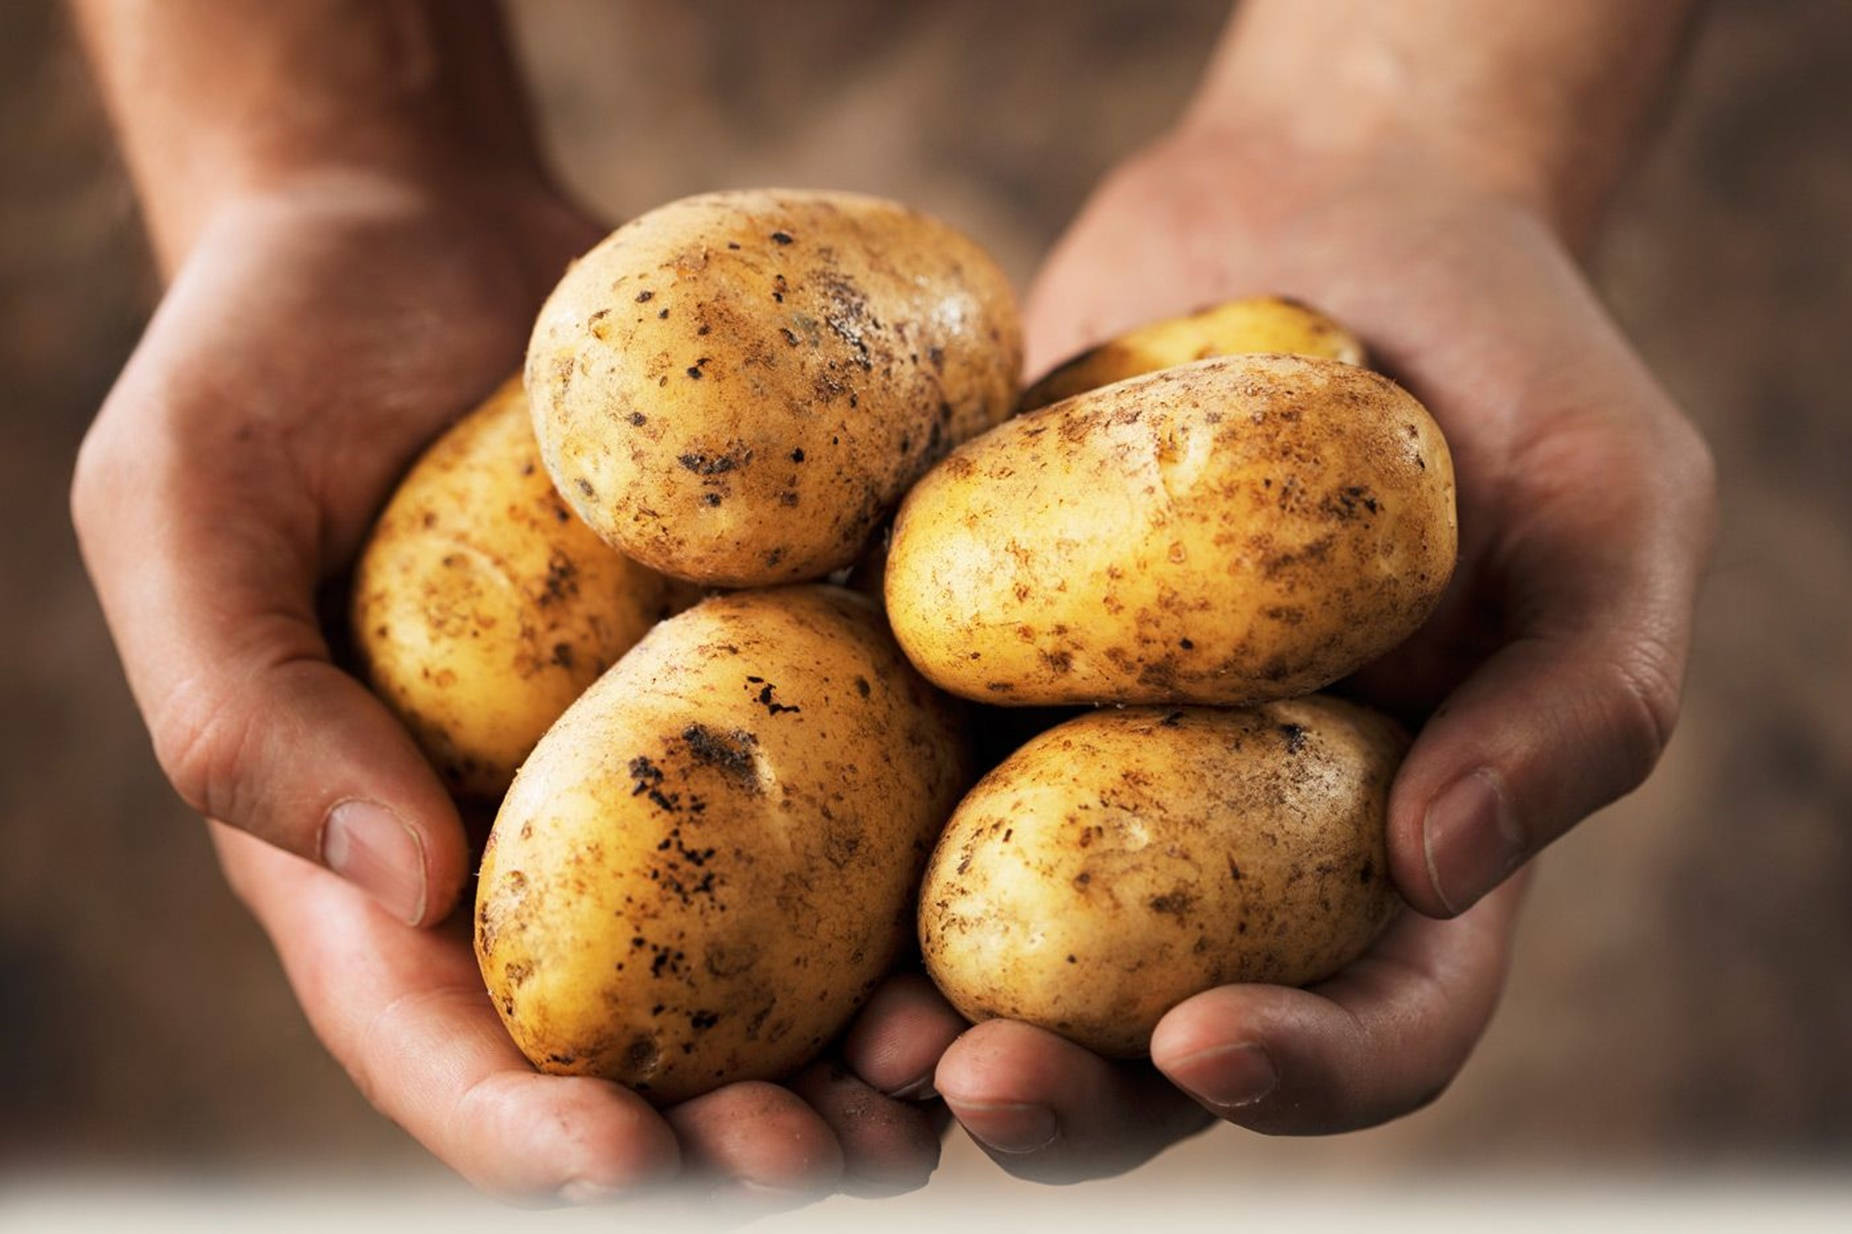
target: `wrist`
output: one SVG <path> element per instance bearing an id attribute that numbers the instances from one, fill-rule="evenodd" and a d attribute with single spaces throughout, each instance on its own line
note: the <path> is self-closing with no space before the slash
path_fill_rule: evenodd
<path id="1" fill-rule="evenodd" d="M 297 203 L 310 208 L 337 208 L 345 195 L 355 210 L 392 204 L 503 216 L 513 223 L 530 214 L 539 217 L 572 210 L 537 158 L 526 152 L 471 149 L 409 130 L 395 134 L 376 132 L 335 143 L 279 147 L 233 139 L 200 141 L 188 154 L 185 164 L 158 176 L 140 176 L 145 217 L 162 269 L 171 274 L 216 217 L 255 203 Z"/>
<path id="2" fill-rule="evenodd" d="M 1362 99 L 1321 112 L 1229 105 L 1193 105 L 1158 145 L 1211 169 L 1227 191 L 1240 196 L 1249 215 L 1290 228 L 1309 210 L 1362 208 L 1376 213 L 1415 201 L 1472 204 L 1531 217 L 1574 250 L 1584 244 L 1590 225 L 1539 163 L 1508 152 L 1500 154 L 1454 136 L 1411 124 L 1392 107 Z"/>

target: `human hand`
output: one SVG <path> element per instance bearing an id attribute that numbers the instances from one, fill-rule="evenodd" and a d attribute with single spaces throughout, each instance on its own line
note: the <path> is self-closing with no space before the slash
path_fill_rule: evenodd
<path id="1" fill-rule="evenodd" d="M 937 1086 L 961 1121 L 1012 1171 L 1044 1179 L 1122 1170 L 1216 1115 L 1264 1132 L 1315 1133 L 1360 1127 L 1410 1111 L 1439 1093 L 1464 1061 L 1495 1005 L 1520 890 L 1511 872 L 1580 819 L 1638 785 L 1660 756 L 1676 715 L 1696 588 L 1711 536 L 1714 485 L 1708 452 L 1611 323 L 1541 210 L 1484 189 L 1405 148 L 1329 162 L 1291 156 L 1240 134 L 1188 128 L 1125 165 L 1093 196 L 1044 266 L 1027 306 L 1029 374 L 1130 327 L 1242 295 L 1281 292 L 1326 309 L 1363 338 L 1379 364 L 1424 400 L 1446 432 L 1455 458 L 1461 531 L 1460 564 L 1437 613 L 1412 640 L 1344 685 L 1359 697 L 1423 724 L 1390 795 L 1389 848 L 1396 883 L 1414 908 L 1357 964 L 1309 991 L 1234 985 L 1188 999 L 1161 1022 L 1151 1043 L 1155 1070 L 1111 1065 L 1054 1036 L 1022 1024 L 990 1022 L 969 1031 L 940 1060 Z"/>
<path id="2" fill-rule="evenodd" d="M 777 1188 L 915 1186 L 937 1162 L 938 1140 L 927 1113 L 821 1064 L 786 1087 L 742 1083 L 659 1113 L 629 1091 L 594 1079 L 538 1075 L 517 1052 L 490 1005 L 469 947 L 466 912 L 441 926 L 464 886 L 471 854 L 454 805 L 406 732 L 362 686 L 333 663 L 317 615 L 317 592 L 343 575 L 396 479 L 424 443 L 517 368 L 536 307 L 568 260 L 603 231 L 546 193 L 512 191 L 491 177 L 441 179 L 352 171 L 302 174 L 228 199 L 205 223 L 82 449 L 72 499 L 82 547 L 163 767 L 186 800 L 210 818 L 226 875 L 271 935 L 309 1020 L 371 1101 L 466 1177 L 493 1191 L 584 1199 L 684 1170 Z M 944 1042 L 912 1043 L 905 987 L 883 993 L 850 1041 L 848 1060 L 897 1087 L 927 1071 Z"/>

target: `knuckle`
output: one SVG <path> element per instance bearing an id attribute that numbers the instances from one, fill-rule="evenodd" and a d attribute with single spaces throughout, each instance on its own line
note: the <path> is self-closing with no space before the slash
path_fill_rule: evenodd
<path id="1" fill-rule="evenodd" d="M 171 692 L 153 717 L 152 732 L 157 760 L 174 789 L 189 806 L 207 817 L 241 826 L 245 820 L 245 771 L 255 722 L 252 712 L 209 690 L 184 685 Z"/>
<path id="2" fill-rule="evenodd" d="M 113 471 L 108 431 L 100 424 L 91 426 L 80 444 L 73 468 L 69 499 L 70 519 L 81 541 L 92 539 L 101 529 L 109 504 L 103 497 L 112 487 L 109 478 Z"/>
<path id="3" fill-rule="evenodd" d="M 1619 751 L 1625 792 L 1640 785 L 1653 770 L 1669 743 L 1679 714 L 1680 678 L 1672 653 L 1656 642 L 1643 642 L 1626 655 L 1610 661 L 1602 687 L 1605 724 Z"/>

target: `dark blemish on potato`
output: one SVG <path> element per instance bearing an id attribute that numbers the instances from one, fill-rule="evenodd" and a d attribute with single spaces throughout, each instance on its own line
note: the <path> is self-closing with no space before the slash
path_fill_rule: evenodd
<path id="1" fill-rule="evenodd" d="M 703 376 L 701 365 L 706 359 L 688 367 L 685 372 L 691 379 L 700 380 Z"/>
<path id="2" fill-rule="evenodd" d="M 796 348 L 799 344 L 799 337 L 794 331 L 787 327 L 782 327 L 780 331 L 790 347 Z"/>
<path id="3" fill-rule="evenodd" d="M 1166 715 L 1160 722 L 1161 727 L 1173 728 L 1178 727 L 1184 715 L 1183 711 L 1173 711 Z"/>
<path id="4" fill-rule="evenodd" d="M 775 243 L 781 246 L 789 245 L 794 242 L 794 237 L 786 231 L 780 230 L 772 232 L 769 238 Z"/>
<path id="5" fill-rule="evenodd" d="M 1263 615 L 1272 620 L 1279 621 L 1285 624 L 1294 625 L 1301 623 L 1305 615 L 1303 610 L 1297 607 L 1289 606 L 1271 606 L 1263 609 Z"/>
<path id="6" fill-rule="evenodd" d="M 653 1070 L 660 1060 L 660 1048 L 653 1038 L 639 1037 L 632 1041 L 625 1053 L 626 1063 L 631 1071 L 646 1071 Z M 633 1086 L 640 1090 L 647 1088 L 647 1084 L 640 1083 Z"/>
<path id="7" fill-rule="evenodd" d="M 1306 741 L 1306 731 L 1304 727 L 1295 723 L 1289 723 L 1279 726 L 1280 733 L 1285 737 L 1287 754 L 1296 754 L 1302 750 Z"/>
<path id="8" fill-rule="evenodd" d="M 756 783 L 753 748 L 758 743 L 751 733 L 739 729 L 726 734 L 701 724 L 692 724 L 683 730 L 682 737 L 691 756 L 699 762 L 716 768 L 732 777 L 749 779 Z"/>
<path id="9" fill-rule="evenodd" d="M 793 463 L 801 463 L 805 461 L 805 451 L 801 448 L 797 448 L 792 450 L 789 457 Z"/>
<path id="10" fill-rule="evenodd" d="M 595 499 L 595 493 L 588 481 L 583 478 L 578 478 L 574 481 L 576 486 L 583 496 L 589 499 Z"/>
<path id="11" fill-rule="evenodd" d="M 871 693 L 871 687 L 869 681 L 863 676 L 857 675 L 854 679 L 855 686 L 860 696 L 867 699 Z"/>
<path id="12" fill-rule="evenodd" d="M 561 642 L 553 646 L 550 661 L 552 665 L 570 671 L 574 665 L 574 650 L 569 643 Z"/>
<path id="13" fill-rule="evenodd" d="M 633 411 L 627 418 L 629 423 L 633 426 L 641 427 L 647 423 L 647 418 L 643 413 Z"/>
<path id="14" fill-rule="evenodd" d="M 703 1010 L 699 1010 L 689 1013 L 690 1028 L 697 1031 L 713 1027 L 719 1020 L 719 1012 Z"/>
<path id="15" fill-rule="evenodd" d="M 1076 955 L 1071 954 L 1066 955 L 1066 962 L 1070 964 L 1077 963 Z"/>
<path id="16" fill-rule="evenodd" d="M 1191 639 L 1184 637 L 1179 640 L 1179 645 L 1182 650 L 1193 650 L 1195 645 Z"/>
<path id="17" fill-rule="evenodd" d="M 709 507 L 718 507 L 722 501 L 721 495 L 716 492 L 709 492 L 702 495 L 702 503 Z"/>
<path id="18" fill-rule="evenodd" d="M 1182 917 L 1191 906 L 1191 899 L 1188 894 L 1179 889 L 1160 896 L 1154 897 L 1148 901 L 1148 907 L 1154 912 Z"/>
<path id="19" fill-rule="evenodd" d="M 1056 674 L 1065 674 L 1072 670 L 1072 656 L 1070 652 L 1064 651 L 1046 652 L 1040 653 L 1044 664 L 1050 671 Z"/>
<path id="20" fill-rule="evenodd" d="M 1082 887 L 1087 886 L 1091 880 L 1091 873 L 1083 871 L 1072 880 L 1075 885 Z"/>
<path id="21" fill-rule="evenodd" d="M 664 772 L 645 756 L 637 756 L 630 761 L 628 768 L 630 776 L 635 782 L 631 796 L 641 795 L 662 782 Z"/>
<path id="22" fill-rule="evenodd" d="M 666 306 L 658 312 L 657 316 L 659 320 L 666 319 L 670 316 L 670 311 Z"/>
<path id="23" fill-rule="evenodd" d="M 787 508 L 799 505 L 799 495 L 794 490 L 787 490 L 779 494 L 779 504 Z"/>
<path id="24" fill-rule="evenodd" d="M 1366 861 L 1359 873 L 1359 883 L 1363 885 L 1367 885 L 1373 880 L 1374 874 L 1373 863 Z"/>
<path id="25" fill-rule="evenodd" d="M 1000 694 L 1013 692 L 1015 688 L 1015 683 L 1004 681 L 992 681 L 986 683 L 986 689 L 991 692 Z"/>
<path id="26" fill-rule="evenodd" d="M 703 476 L 721 475 L 744 467 L 751 461 L 752 453 L 750 449 L 736 450 L 724 453 L 688 452 L 678 456 L 678 463 L 687 470 Z"/>
<path id="27" fill-rule="evenodd" d="M 542 585 L 542 593 L 537 600 L 541 606 L 571 598 L 578 593 L 576 564 L 563 552 L 555 550 L 549 558 L 547 572 Z"/>
<path id="28" fill-rule="evenodd" d="M 1227 861 L 1229 873 L 1232 881 L 1239 881 L 1243 878 L 1242 873 L 1234 859 L 1231 856 Z"/>
<path id="29" fill-rule="evenodd" d="M 640 303 L 645 303 L 653 299 L 654 292 L 646 289 L 638 292 L 635 298 L 635 302 Z"/>
<path id="30" fill-rule="evenodd" d="M 757 701 L 767 708 L 769 716 L 776 716 L 784 712 L 797 713 L 801 711 L 801 707 L 797 705 L 786 705 L 776 701 L 774 695 L 776 687 L 770 683 L 764 683 L 757 695 Z"/>

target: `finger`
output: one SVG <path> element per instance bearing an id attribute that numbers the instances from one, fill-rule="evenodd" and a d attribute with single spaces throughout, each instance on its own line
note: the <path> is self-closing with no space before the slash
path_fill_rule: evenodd
<path id="1" fill-rule="evenodd" d="M 885 1096 L 834 1061 L 826 1061 L 808 1067 L 792 1083 L 792 1090 L 808 1102 L 833 1132 L 843 1154 L 846 1189 L 862 1195 L 897 1194 L 924 1186 L 939 1163 L 941 1143 L 929 1111 L 919 1105 Z"/>
<path id="2" fill-rule="evenodd" d="M 922 973 L 913 972 L 891 976 L 874 993 L 858 1015 L 842 1043 L 843 1058 L 848 1067 L 873 1089 L 893 1097 L 918 1101 L 936 1097 L 932 1079 L 940 1057 L 969 1026 Z"/>
<path id="3" fill-rule="evenodd" d="M 1502 985 L 1521 884 L 1517 879 L 1457 919 L 1441 921 L 1406 912 L 1371 952 L 1332 979 L 1308 990 L 1266 985 L 1230 985 L 1205 992 L 1173 1008 L 1157 1026 L 1152 1039 L 1152 1060 L 1163 1073 L 1218 1117 L 1272 1134 L 1327 1134 L 1371 1126 L 1416 1110 L 1438 1096 L 1460 1069 L 1492 1014 Z"/>
<path id="4" fill-rule="evenodd" d="M 683 1146 L 685 1167 L 692 1173 L 739 1182 L 763 1192 L 783 1192 L 795 1197 L 812 1195 L 829 1187 L 843 1174 L 843 1153 L 828 1123 L 799 1096 L 785 1087 L 763 1082 L 738 1082 L 679 1104 L 665 1112 Z"/>
<path id="5" fill-rule="evenodd" d="M 990 1156 L 1014 1175 L 1046 1182 L 1068 1182 L 1120 1173 L 1149 1159 L 1170 1144 L 1209 1125 L 1209 1117 L 1147 1065 L 1110 1062 L 1047 1030 L 1017 1022 L 993 1019 L 968 1030 L 946 1053 L 937 1069 L 936 1085 L 956 1119 Z"/>
<path id="6" fill-rule="evenodd" d="M 1708 456 L 1689 429 L 1670 430 L 1654 445 L 1604 429 L 1597 433 L 1567 429 L 1533 450 L 1522 465 L 1535 473 L 1563 476 L 1577 491 L 1533 493 L 1494 548 L 1492 571 L 1505 579 L 1503 602 L 1513 637 L 1455 689 L 1421 731 L 1397 777 L 1390 803 L 1390 858 L 1398 885 L 1415 908 L 1437 917 L 1461 912 L 1582 818 L 1639 786 L 1661 756 L 1677 717 L 1695 596 L 1711 533 Z"/>
<path id="7" fill-rule="evenodd" d="M 243 833 L 215 824 L 213 834 L 232 884 L 268 932 L 306 1014 L 319 1037 L 374 1105 L 472 1183 L 501 1195 L 582 1202 L 625 1191 L 675 1173 L 679 1152 L 670 1126 L 644 1100 L 623 1087 L 593 1078 L 538 1075 L 514 1046 L 489 1001 L 471 952 L 460 930 L 416 931 L 393 919 L 354 888 Z"/>
<path id="8" fill-rule="evenodd" d="M 253 492 L 249 477 L 289 475 L 290 463 L 231 440 L 212 469 L 171 442 L 144 440 L 134 459 L 106 433 L 103 446 L 87 447 L 72 500 L 85 557 L 164 771 L 181 795 L 197 810 L 325 866 L 367 890 L 397 918 L 420 925 L 447 914 L 464 879 L 467 856 L 461 828 L 449 797 L 403 727 L 359 683 L 332 665 L 313 610 L 318 574 L 315 511 L 285 483 Z M 103 415 L 119 414 L 120 400 L 159 399 L 132 367 Z"/>

